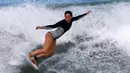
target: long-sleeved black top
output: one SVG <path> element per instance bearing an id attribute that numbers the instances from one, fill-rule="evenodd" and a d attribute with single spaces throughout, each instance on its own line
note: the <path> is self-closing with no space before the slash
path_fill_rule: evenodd
<path id="1" fill-rule="evenodd" d="M 72 17 L 70 23 L 66 22 L 66 20 L 64 19 L 60 21 L 53 25 L 51 25 L 43 26 L 44 29 L 49 29 L 53 28 L 62 27 L 64 29 L 64 33 L 70 29 L 72 25 L 72 22 L 77 20 L 86 15 L 87 15 L 85 12 L 84 14 L 76 16 L 77 17 Z"/>

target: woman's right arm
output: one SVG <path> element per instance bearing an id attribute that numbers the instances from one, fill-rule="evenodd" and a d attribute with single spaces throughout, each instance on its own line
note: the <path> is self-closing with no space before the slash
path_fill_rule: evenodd
<path id="1" fill-rule="evenodd" d="M 38 26 L 37 25 L 36 30 L 41 29 L 52 29 L 56 27 L 53 25 L 48 25 L 46 26 Z"/>
<path id="2" fill-rule="evenodd" d="M 60 22 L 62 21 L 57 22 L 57 23 L 53 25 L 42 26 L 38 26 L 37 25 L 36 30 L 41 29 L 52 29 L 60 26 Z"/>
<path id="3" fill-rule="evenodd" d="M 38 26 L 37 25 L 36 30 L 40 29 L 44 29 L 43 26 Z"/>

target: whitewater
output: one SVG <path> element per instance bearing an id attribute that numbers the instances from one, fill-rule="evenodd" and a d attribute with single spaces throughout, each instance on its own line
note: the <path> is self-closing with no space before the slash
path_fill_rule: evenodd
<path id="1" fill-rule="evenodd" d="M 50 8 L 45 5 L 35 5 L 31 3 L 26 3 L 16 6 L 10 6 L 0 7 L 0 73 L 38 73 L 36 72 L 43 73 L 129 73 L 130 69 L 130 33 L 129 35 L 130 27 L 130 13 L 129 15 L 130 9 L 130 3 L 128 2 L 120 2 L 116 3 L 117 2 L 113 3 L 92 5 L 87 4 L 81 5 L 72 5 L 65 7 Z M 91 9 L 92 13 L 73 23 L 71 29 L 60 38 L 57 41 L 57 46 L 55 52 L 55 54 L 51 57 L 47 59 L 41 61 L 40 67 L 39 71 L 35 71 L 26 66 L 19 56 L 19 52 L 23 52 L 27 54 L 38 47 L 39 45 L 43 45 L 45 39 L 45 35 L 48 30 L 36 30 L 36 26 L 52 25 L 53 24 L 64 18 L 64 13 L 66 10 L 70 10 L 73 12 L 73 16 L 76 16 L 84 13 Z"/>

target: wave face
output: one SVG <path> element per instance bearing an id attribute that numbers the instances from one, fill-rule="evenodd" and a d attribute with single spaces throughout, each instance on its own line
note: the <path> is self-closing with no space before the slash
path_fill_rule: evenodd
<path id="1" fill-rule="evenodd" d="M 73 5 L 74 4 L 81 3 L 81 5 L 85 4 L 94 5 L 99 4 L 103 4 L 117 2 L 129 2 L 129 0 L 0 0 L 0 6 L 5 6 L 3 7 L 10 6 L 19 6 L 19 5 L 28 3 L 29 4 L 38 4 L 39 5 L 48 4 L 46 5 L 51 4 L 51 5 L 56 4 L 62 5 L 65 4 L 72 4 Z"/>
<path id="2" fill-rule="evenodd" d="M 34 71 L 30 68 L 25 66 L 25 64 L 21 59 L 19 56 L 19 53 L 23 52 L 27 54 L 38 47 L 39 47 L 43 44 L 45 39 L 44 39 L 46 32 L 51 31 L 49 30 L 35 30 L 36 26 L 41 25 L 46 25 L 53 24 L 60 20 L 64 18 L 64 13 L 66 10 L 70 10 L 73 12 L 74 16 L 84 13 L 91 9 L 92 13 L 79 20 L 74 22 L 70 30 L 57 40 L 57 45 L 54 56 L 44 60 L 40 60 L 41 64 L 40 65 L 39 73 L 46 73 L 44 72 L 51 73 L 128 73 L 130 70 L 130 48 L 129 50 L 130 46 L 129 47 L 130 41 L 130 33 L 129 35 L 130 27 L 130 20 L 129 22 L 130 16 L 130 4 L 127 0 L 122 2 L 123 1 L 115 2 L 108 2 L 111 0 L 93 0 L 89 1 L 83 0 L 53 0 L 55 2 L 54 3 L 60 2 L 60 1 L 65 4 L 60 4 L 49 4 L 45 4 L 43 3 L 48 3 L 52 0 L 44 0 L 44 2 L 41 0 L 32 0 L 34 1 L 28 0 L 1 0 L 0 3 L 0 56 L 0 73 L 37 73 L 37 71 Z M 87 3 L 89 2 L 93 4 L 91 4 Z M 76 2 L 78 3 L 73 3 Z M 106 2 L 108 3 L 103 3 Z"/>

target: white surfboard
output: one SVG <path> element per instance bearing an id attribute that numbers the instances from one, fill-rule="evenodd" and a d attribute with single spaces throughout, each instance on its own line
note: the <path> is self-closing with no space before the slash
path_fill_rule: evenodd
<path id="1" fill-rule="evenodd" d="M 38 67 L 38 66 L 33 63 L 26 54 L 22 53 L 19 54 L 23 57 L 23 58 L 27 64 L 36 70 L 40 69 Z"/>

